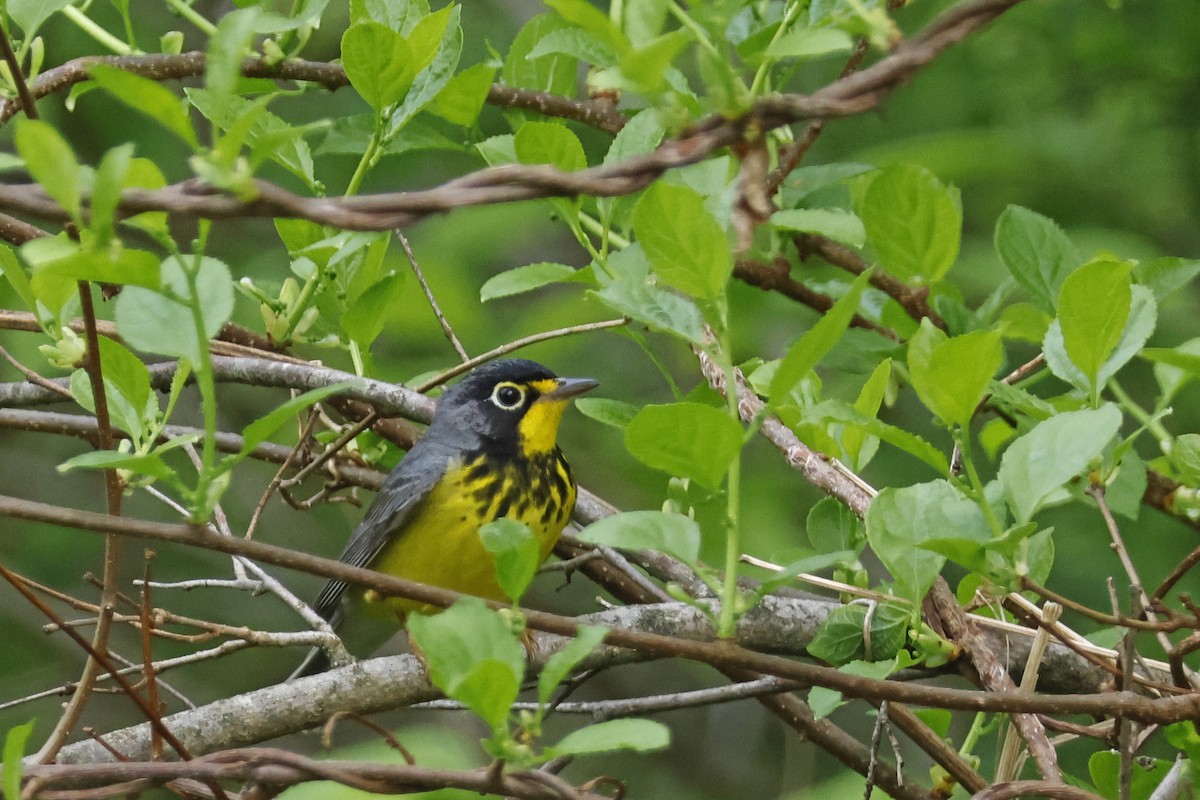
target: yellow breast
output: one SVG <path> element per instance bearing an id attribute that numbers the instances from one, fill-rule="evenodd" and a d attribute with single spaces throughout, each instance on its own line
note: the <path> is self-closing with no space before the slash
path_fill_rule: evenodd
<path id="1" fill-rule="evenodd" d="M 481 526 L 503 517 L 526 523 L 540 544 L 540 559 L 545 561 L 567 522 L 576 500 L 576 487 L 569 468 L 560 451 L 555 450 L 540 458 L 499 461 L 480 454 L 450 465 L 443 478 L 415 510 L 370 567 L 392 575 L 493 600 L 503 600 L 505 596 L 497 583 L 493 557 L 483 546 L 478 534 Z M 380 599 L 367 593 L 367 608 L 374 613 L 401 616 L 410 612 L 429 613 L 438 609 L 401 598 Z"/>

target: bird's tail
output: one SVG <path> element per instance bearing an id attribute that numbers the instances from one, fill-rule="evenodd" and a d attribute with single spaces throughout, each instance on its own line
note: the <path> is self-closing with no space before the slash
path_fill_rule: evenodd
<path id="1" fill-rule="evenodd" d="M 297 668 L 286 680 L 290 682 L 296 679 L 321 673 L 329 669 L 332 663 L 326 651 L 319 647 L 313 647 L 309 652 L 302 663 Z"/>

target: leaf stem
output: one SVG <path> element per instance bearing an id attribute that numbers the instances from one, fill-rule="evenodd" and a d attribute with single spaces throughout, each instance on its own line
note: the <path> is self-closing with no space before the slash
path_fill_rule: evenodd
<path id="1" fill-rule="evenodd" d="M 721 606 L 717 629 L 718 638 L 729 639 L 735 635 L 739 606 L 737 575 L 740 559 L 740 462 L 741 452 L 740 448 L 728 467 L 726 478 L 726 539 L 724 580 L 721 590 Z M 726 388 L 725 394 L 729 413 L 735 421 L 739 420 L 736 375 L 727 327 L 723 324 L 718 334 L 718 350 L 714 354 L 724 371 Z M 723 308 L 721 315 L 723 323 L 726 316 Z"/>
<path id="2" fill-rule="evenodd" d="M 998 537 L 1003 535 L 1004 529 L 987 498 L 985 488 L 975 466 L 971 446 L 969 429 L 965 425 L 957 430 L 961 457 L 974 495 L 994 536 Z"/>
<path id="3" fill-rule="evenodd" d="M 85 15 L 82 11 L 71 5 L 67 5 L 61 9 L 63 14 L 69 18 L 74 24 L 102 45 L 119 55 L 130 55 L 134 54 L 134 47 L 114 36 Z"/>
<path id="4" fill-rule="evenodd" d="M 210 37 L 216 33 L 216 26 L 193 9 L 190 4 L 182 0 L 166 0 L 167 5 L 176 13 L 185 19 L 207 36 Z"/>

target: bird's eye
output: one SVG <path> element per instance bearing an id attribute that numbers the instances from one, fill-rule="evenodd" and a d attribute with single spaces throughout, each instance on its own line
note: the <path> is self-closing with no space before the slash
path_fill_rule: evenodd
<path id="1" fill-rule="evenodd" d="M 525 391 L 520 387 L 511 383 L 501 383 L 496 386 L 490 399 L 498 407 L 509 412 L 521 406 L 525 397 Z"/>

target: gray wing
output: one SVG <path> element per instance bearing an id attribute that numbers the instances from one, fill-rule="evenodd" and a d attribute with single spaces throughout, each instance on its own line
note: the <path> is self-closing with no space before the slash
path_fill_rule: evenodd
<path id="1" fill-rule="evenodd" d="M 357 527 L 339 558 L 340 562 L 359 567 L 368 567 L 388 543 L 396 530 L 400 528 L 445 472 L 453 452 L 424 439 L 415 445 L 387 478 L 364 518 Z M 329 580 L 313 604 L 313 609 L 323 618 L 332 622 L 339 609 L 348 585 L 345 581 Z"/>

